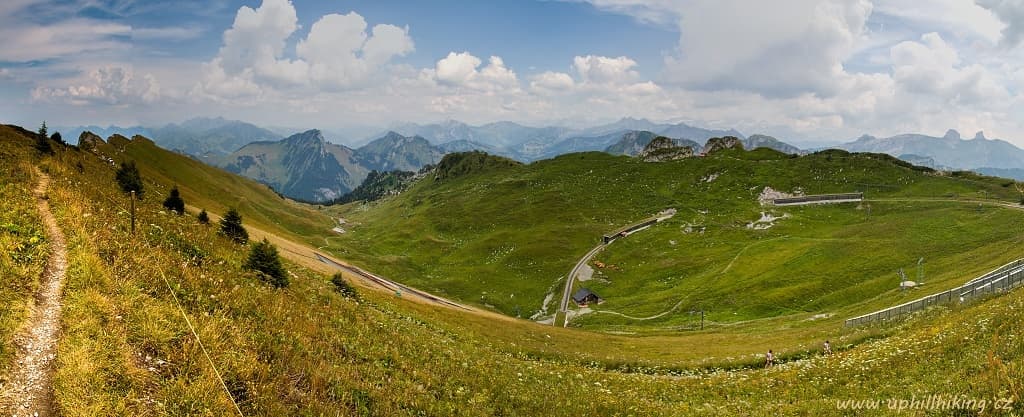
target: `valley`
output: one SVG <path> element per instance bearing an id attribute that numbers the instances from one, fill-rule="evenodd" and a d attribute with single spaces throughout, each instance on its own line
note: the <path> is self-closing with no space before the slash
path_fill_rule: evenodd
<path id="1" fill-rule="evenodd" d="M 741 1 L 625 0 L 399 1 L 257 0 L 0 0 L 0 286 L 0 417 L 214 416 L 269 417 L 850 417 L 1024 417 L 1024 0 L 887 1 L 883 0 Z"/>
<path id="2" fill-rule="evenodd" d="M 266 187 L 161 149 L 141 138 L 114 138 L 81 150 L 59 149 L 57 155 L 39 161 L 53 176 L 50 195 L 57 219 L 68 236 L 69 263 L 64 330 L 57 352 L 54 401 L 64 410 L 97 410 L 111 414 L 160 407 L 175 415 L 194 408 L 228 408 L 235 400 L 244 414 L 279 414 L 292 410 L 371 409 L 387 415 L 411 408 L 471 416 L 462 393 L 491 400 L 484 414 L 514 411 L 532 414 L 607 412 L 629 406 L 645 415 L 686 414 L 694 410 L 724 415 L 753 410 L 745 405 L 711 410 L 694 400 L 723 392 L 757 402 L 756 410 L 829 410 L 818 397 L 838 388 L 840 381 L 789 393 L 783 398 L 803 398 L 799 405 L 758 395 L 749 386 L 814 377 L 859 382 L 879 393 L 901 371 L 903 384 L 914 386 L 914 378 L 955 369 L 942 364 L 984 354 L 992 344 L 978 340 L 946 354 L 932 331 L 959 337 L 956 316 L 1005 317 L 1022 297 L 1016 293 L 974 305 L 945 307 L 886 327 L 842 328 L 845 317 L 912 297 L 894 290 L 894 268 L 907 267 L 922 250 L 929 253 L 924 291 L 950 286 L 1014 256 L 1021 211 L 1009 207 L 1015 192 L 1004 180 L 986 177 L 949 177 L 910 168 L 878 155 L 827 152 L 796 158 L 776 152 L 729 149 L 668 162 L 642 162 L 636 158 L 598 153 L 573 154 L 525 165 L 479 156 L 442 161 L 438 172 L 415 181 L 407 191 L 371 203 L 355 202 L 333 207 L 311 206 L 281 198 Z M 228 207 L 238 207 L 255 238 L 268 237 L 281 249 L 294 284 L 283 290 L 270 290 L 237 269 L 243 253 L 206 226 L 158 208 L 159 195 L 177 183 L 192 212 L 205 207 L 214 219 Z M 595 257 L 593 277 L 584 283 L 606 299 L 591 313 L 573 317 L 567 329 L 525 321 L 601 236 L 671 207 L 677 214 L 608 246 Z M 360 290 L 360 301 L 337 296 L 324 274 L 337 270 L 315 258 L 316 249 L 388 279 L 469 305 L 473 312 L 420 302 L 344 273 Z M 124 200 L 110 184 L 113 168 L 108 161 L 136 160 L 151 196 L 140 202 L 140 234 L 128 236 Z M 848 191 L 862 183 L 866 201 L 824 206 L 765 207 L 757 200 L 764 188 L 812 193 Z M 223 377 L 230 397 L 197 352 L 156 270 L 163 270 Z M 911 345 L 937 354 L 926 368 L 885 361 L 854 369 L 840 364 L 878 358 Z M 585 405 L 538 399 L 555 386 L 595 400 Z M 785 364 L 770 372 L 756 371 L 765 350 L 774 348 Z M 25 153 L 23 135 L 6 129 L 3 147 Z M 831 338 L 843 359 L 816 356 L 817 344 Z M 701 306 L 707 313 L 706 329 L 695 329 L 692 311 Z M 287 374 L 309 374 L 309 385 L 294 386 Z M 430 373 L 415 372 L 426 356 L 435 366 Z M 797 278 L 821 273 L 839 284 Z M 344 235 L 331 231 L 340 216 L 346 220 Z M 481 388 L 497 380 L 508 389 L 498 392 Z M 965 376 L 962 381 L 998 381 L 989 377 Z M 768 217 L 770 228 L 747 227 Z M 403 383 L 377 386 L 382 377 Z M 838 259 L 855 247 L 862 254 Z M 887 232 L 908 227 L 906 236 Z M 333 364 L 311 369 L 310 362 Z"/>

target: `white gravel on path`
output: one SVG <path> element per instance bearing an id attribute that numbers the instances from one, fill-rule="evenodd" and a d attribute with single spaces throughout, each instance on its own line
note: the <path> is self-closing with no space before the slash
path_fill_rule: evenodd
<path id="1" fill-rule="evenodd" d="M 36 190 L 38 207 L 51 247 L 51 253 L 42 275 L 39 290 L 30 309 L 28 320 L 15 337 L 16 357 L 13 368 L 0 388 L 0 416 L 53 416 L 52 373 L 60 327 L 62 285 L 67 267 L 67 257 L 64 237 L 51 212 L 45 196 L 50 177 L 40 172 L 40 182 Z"/>

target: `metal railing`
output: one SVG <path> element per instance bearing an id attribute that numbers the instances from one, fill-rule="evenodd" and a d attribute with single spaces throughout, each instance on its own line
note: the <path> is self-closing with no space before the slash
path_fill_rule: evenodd
<path id="1" fill-rule="evenodd" d="M 845 325 L 851 327 L 873 322 L 889 320 L 936 305 L 955 303 L 965 303 L 983 296 L 1004 292 L 1020 285 L 1024 279 L 1024 259 L 1018 259 L 974 279 L 961 286 L 892 307 L 846 320 Z"/>

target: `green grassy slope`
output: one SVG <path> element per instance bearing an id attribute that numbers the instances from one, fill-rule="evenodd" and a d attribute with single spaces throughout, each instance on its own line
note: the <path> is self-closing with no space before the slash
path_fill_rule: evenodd
<path id="1" fill-rule="evenodd" d="M 902 166 L 889 157 L 833 151 L 795 158 L 765 148 L 749 152 L 728 150 L 711 156 L 664 163 L 644 163 L 632 158 L 595 153 L 572 154 L 519 167 L 509 167 L 445 181 L 425 179 L 400 196 L 372 205 L 350 205 L 333 210 L 349 222 L 348 233 L 329 239 L 336 255 L 393 278 L 468 302 L 492 307 L 506 314 L 528 317 L 540 310 L 547 293 L 560 291 L 562 281 L 577 259 L 598 243 L 601 235 L 671 207 L 679 211 L 677 218 L 627 239 L 626 245 L 643 245 L 608 254 L 617 262 L 658 262 L 657 267 L 632 268 L 617 274 L 611 295 L 630 294 L 619 302 L 630 313 L 643 314 L 666 310 L 683 296 L 668 293 L 693 291 L 703 277 L 723 268 L 742 248 L 765 239 L 789 235 L 811 239 L 852 234 L 863 240 L 881 239 L 863 252 L 879 250 L 913 241 L 928 228 L 924 222 L 895 239 L 891 228 L 916 222 L 923 214 L 942 216 L 934 222 L 948 225 L 970 220 L 970 213 L 923 207 L 919 210 L 876 204 L 871 219 L 853 206 L 775 210 L 797 216 L 780 222 L 780 228 L 750 233 L 745 224 L 759 218 L 763 210 L 756 199 L 766 186 L 785 191 L 801 190 L 808 193 L 864 191 L 869 198 L 1010 198 L 1015 196 L 1009 181 L 978 177 L 943 177 Z M 841 281 L 837 287 L 780 281 L 764 273 L 776 265 L 759 261 L 728 285 L 718 285 L 709 303 L 718 307 L 729 293 L 761 288 L 747 296 L 787 291 L 789 286 L 801 287 L 791 296 L 779 296 L 776 306 L 747 307 L 738 318 L 765 317 L 795 310 L 805 311 L 842 304 L 842 297 L 871 298 L 884 290 L 882 275 L 895 272 L 891 267 L 916 261 L 914 251 L 905 248 L 900 255 L 874 261 L 871 267 L 856 267 L 858 257 L 842 258 L 823 271 L 831 275 L 841 270 L 870 273 Z M 843 252 L 844 243 L 803 245 L 778 254 L 780 263 L 812 251 Z M 679 230 L 683 222 L 707 224 L 712 232 L 702 238 L 688 237 Z M 928 248 L 930 261 L 963 251 L 951 243 Z M 667 245 L 669 240 L 681 241 L 673 250 L 663 249 L 652 259 L 636 257 L 643 252 Z M 973 241 L 976 249 L 985 246 L 986 229 L 963 238 Z M 1013 221 L 1015 213 L 990 214 L 1000 222 Z M 655 283 L 670 275 L 687 283 Z M 762 246 L 765 251 L 792 246 L 782 241 L 773 246 Z M 653 290 L 650 303 L 638 304 L 648 294 L 634 292 Z M 741 279 L 769 280 L 763 283 L 735 282 Z M 818 302 L 793 299 L 810 295 Z M 970 232 L 966 226 L 946 233 Z M 689 256 L 693 245 L 702 246 Z"/>
<path id="2" fill-rule="evenodd" d="M 118 162 L 132 160 L 137 162 L 143 179 L 154 185 L 146 190 L 146 198 L 162 202 L 172 185 L 178 185 L 186 204 L 216 213 L 225 213 L 228 207 L 236 207 L 243 216 L 243 222 L 253 224 L 265 230 L 292 237 L 303 237 L 313 240 L 315 236 L 325 234 L 336 223 L 327 216 L 309 205 L 298 203 L 282 198 L 267 186 L 237 175 L 233 175 L 183 155 L 162 149 L 147 139 L 136 139 L 102 145 L 98 151 Z"/>
<path id="3" fill-rule="evenodd" d="M 596 279 L 584 284 L 606 298 L 607 302 L 594 308 L 598 311 L 613 311 L 636 317 L 650 317 L 678 305 L 678 309 L 655 320 L 637 321 L 613 315 L 595 314 L 579 318 L 580 325 L 619 324 L 668 327 L 695 323 L 689 311 L 705 309 L 709 321 L 722 323 L 788 314 L 852 316 L 884 306 L 893 305 L 959 285 L 978 274 L 1024 255 L 1020 248 L 1024 234 L 1024 211 L 1007 208 L 987 207 L 979 212 L 976 205 L 941 202 L 873 202 L 822 206 L 781 207 L 764 210 L 782 218 L 769 230 L 755 230 L 742 226 L 705 222 L 699 213 L 685 214 L 612 245 L 596 259 L 616 267 L 600 269 Z M 909 280 L 917 280 L 916 261 L 925 257 L 925 285 L 909 291 L 899 291 L 897 270 L 903 267 Z M 700 224 L 704 232 L 684 232 L 692 224 Z"/>
<path id="4" fill-rule="evenodd" d="M 842 400 L 907 400 L 934 395 L 1010 401 L 1009 410 L 965 410 L 967 415 L 1021 414 L 1024 343 L 1018 336 L 1024 329 L 1024 293 L 1019 292 L 964 308 L 939 308 L 892 327 L 870 330 L 878 339 L 855 346 L 835 339 L 839 352 L 831 357 L 814 356 L 765 371 L 756 368 L 728 371 L 705 369 L 668 372 L 664 366 L 619 372 L 614 361 L 568 353 L 575 349 L 608 350 L 608 356 L 649 356 L 702 348 L 714 344 L 714 335 L 632 338 L 545 327 L 507 319 L 498 324 L 483 317 L 393 300 L 391 296 L 367 292 L 361 302 L 338 296 L 324 277 L 286 262 L 293 276 L 290 288 L 275 290 L 239 268 L 245 252 L 191 219 L 162 213 L 157 199 L 146 199 L 138 209 L 147 220 L 132 237 L 112 181 L 113 168 L 90 155 L 67 152 L 42 162 L 53 177 L 51 203 L 68 239 L 70 254 L 54 401 L 61 415 L 227 415 L 233 406 L 184 322 L 172 295 L 177 297 L 245 415 L 535 415 L 539 416 L 600 415 L 672 416 L 891 415 L 892 410 L 852 411 L 840 408 Z M 763 345 L 748 339 L 747 361 L 754 362 Z M 658 358 L 661 365 L 674 362 L 670 355 Z M 545 355 L 538 351 L 543 344 L 553 346 Z M 76 162 L 83 163 L 85 174 L 75 170 Z M 14 181 L 4 169 L 3 183 Z"/>

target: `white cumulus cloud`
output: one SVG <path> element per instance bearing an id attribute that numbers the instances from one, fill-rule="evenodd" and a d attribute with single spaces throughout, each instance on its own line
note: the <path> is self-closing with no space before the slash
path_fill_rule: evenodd
<path id="1" fill-rule="evenodd" d="M 282 91 L 312 87 L 323 90 L 341 90 L 361 87 L 394 57 L 406 55 L 415 49 L 407 28 L 384 24 L 375 25 L 367 35 L 368 24 L 358 13 L 324 15 L 313 24 L 307 36 L 296 44 L 294 59 L 287 55 L 288 40 L 299 28 L 296 11 L 290 0 L 265 0 L 257 9 L 242 6 L 238 11 L 234 23 L 224 34 L 224 42 L 217 56 L 206 64 L 206 75 L 197 91 L 204 96 L 238 97 L 262 94 L 271 90 Z"/>
<path id="2" fill-rule="evenodd" d="M 638 64 L 633 60 L 624 56 L 613 58 L 601 56 L 587 55 L 589 56 L 575 56 L 573 64 L 573 68 L 584 82 L 589 82 L 603 84 L 620 84 L 630 82 L 635 80 L 640 76 L 633 68 Z"/>
<path id="3" fill-rule="evenodd" d="M 79 105 L 97 104 L 124 105 L 143 103 L 152 103 L 161 96 L 160 85 L 152 75 L 148 74 L 137 77 L 132 68 L 118 67 L 105 67 L 96 69 L 90 72 L 85 80 L 65 87 L 38 87 L 32 90 L 33 99 L 40 101 L 62 101 Z"/>
<path id="4" fill-rule="evenodd" d="M 547 71 L 532 77 L 530 85 L 531 90 L 540 93 L 549 93 L 566 92 L 572 89 L 575 85 L 574 79 L 567 73 Z"/>
<path id="5" fill-rule="evenodd" d="M 1005 25 L 1000 31 L 1001 41 L 1005 46 L 1011 47 L 1015 47 L 1021 44 L 1024 39 L 1024 1 L 1020 0 L 977 0 L 978 5 L 988 10 Z M 1000 27 L 990 23 L 987 27 L 991 30 Z"/>
<path id="6" fill-rule="evenodd" d="M 482 61 L 468 52 L 452 52 L 437 62 L 434 69 L 424 70 L 428 78 L 433 77 L 441 85 L 453 87 L 461 87 L 475 90 L 492 91 L 511 91 L 518 90 L 519 84 L 516 74 L 506 66 L 502 58 L 495 56 L 490 57 L 487 65 L 481 68 Z"/>

